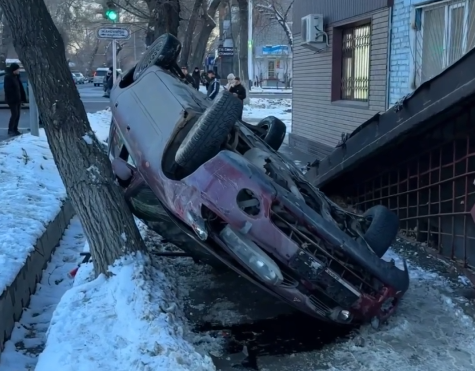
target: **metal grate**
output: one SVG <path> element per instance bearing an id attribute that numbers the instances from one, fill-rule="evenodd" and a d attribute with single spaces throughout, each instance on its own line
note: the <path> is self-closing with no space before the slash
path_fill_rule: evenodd
<path id="1" fill-rule="evenodd" d="M 361 211 L 377 204 L 385 205 L 397 213 L 400 219 L 400 230 L 407 236 L 421 242 L 425 242 L 443 255 L 460 262 L 464 266 L 475 267 L 475 223 L 471 213 L 475 206 L 475 124 L 475 108 L 463 107 L 460 113 L 449 118 L 444 123 L 425 134 L 406 140 L 395 153 L 407 153 L 411 156 L 394 156 L 389 153 L 366 164 L 368 173 L 360 174 L 361 182 L 342 193 L 350 197 L 356 208 Z"/>
<path id="2" fill-rule="evenodd" d="M 367 101 L 369 96 L 370 60 L 371 27 L 369 24 L 350 29 L 344 30 L 342 36 L 342 67 L 341 90 L 341 99 L 346 100 L 350 100 Z"/>
<path id="3" fill-rule="evenodd" d="M 445 1 L 440 4 L 426 6 L 416 9 L 414 22 L 416 31 L 414 48 L 412 48 L 416 74 L 416 87 L 432 78 L 454 63 L 475 46 L 475 0 L 453 0 L 451 1 Z"/>

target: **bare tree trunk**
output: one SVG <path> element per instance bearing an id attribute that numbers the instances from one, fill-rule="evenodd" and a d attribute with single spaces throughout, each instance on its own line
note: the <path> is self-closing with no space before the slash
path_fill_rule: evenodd
<path id="1" fill-rule="evenodd" d="M 242 83 L 244 83 L 248 91 L 250 90 L 249 83 L 248 60 L 248 14 L 249 16 L 248 7 L 248 0 L 237 0 L 239 8 L 239 62 L 239 73 Z M 247 97 L 245 103 L 248 103 L 249 99 Z"/>
<path id="2" fill-rule="evenodd" d="M 87 69 L 88 73 L 91 73 L 93 69 L 93 66 L 95 58 L 99 48 L 100 43 L 100 39 L 96 39 L 93 50 L 92 50 L 90 58 L 87 65 Z"/>
<path id="3" fill-rule="evenodd" d="M 183 43 L 183 47 L 181 52 L 180 63 L 181 66 L 187 66 L 190 68 L 194 68 L 194 65 L 188 66 L 188 64 L 191 52 L 191 49 L 193 41 L 193 34 L 195 30 L 198 17 L 199 17 L 199 12 L 203 4 L 203 0 L 195 0 L 188 24 L 186 30 Z"/>
<path id="4" fill-rule="evenodd" d="M 216 26 L 215 20 L 214 19 L 216 15 L 217 10 L 222 0 L 212 0 L 206 12 L 204 12 L 204 16 L 203 25 L 194 49 L 192 59 L 192 66 L 201 66 L 204 58 L 208 41 L 212 32 Z M 205 6 L 207 2 L 203 2 L 203 6 Z"/>
<path id="5" fill-rule="evenodd" d="M 1 18 L 3 25 L 2 36 L 1 40 L 0 53 L 0 68 L 1 70 L 5 70 L 6 66 L 6 60 L 8 56 L 8 52 L 12 43 L 12 38 L 11 29 L 7 20 L 6 19 L 4 14 L 3 13 Z"/>
<path id="6" fill-rule="evenodd" d="M 50 15 L 43 0 L 0 0 L 0 4 L 11 27 L 14 46 L 29 76 L 53 156 L 59 172 L 75 210 L 80 219 L 90 246 L 96 274 L 106 273 L 109 265 L 126 253 L 145 250 L 144 244 L 120 189 L 115 183 L 109 159 L 92 131 L 83 105 L 67 64 L 63 40 Z"/>
<path id="7" fill-rule="evenodd" d="M 150 14 L 147 42 L 150 44 L 154 41 L 161 35 L 165 33 L 169 33 L 175 36 L 178 36 L 178 31 L 179 27 L 181 6 L 180 5 L 180 0 L 145 0 Z"/>

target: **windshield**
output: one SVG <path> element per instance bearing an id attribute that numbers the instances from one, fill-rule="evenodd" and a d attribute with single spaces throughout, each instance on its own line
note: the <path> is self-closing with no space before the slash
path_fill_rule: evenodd
<path id="1" fill-rule="evenodd" d="M 74 75 L 78 77 L 82 77 L 82 74 L 80 73 L 74 73 Z"/>
<path id="2" fill-rule="evenodd" d="M 96 76 L 105 76 L 107 72 L 108 71 L 102 70 L 98 70 L 100 71 L 96 71 Z"/>

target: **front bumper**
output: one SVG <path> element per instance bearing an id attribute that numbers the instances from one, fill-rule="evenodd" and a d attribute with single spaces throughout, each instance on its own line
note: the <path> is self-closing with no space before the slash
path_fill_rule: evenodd
<path id="1" fill-rule="evenodd" d="M 271 291 L 302 311 L 317 317 L 338 322 L 337 310 L 349 310 L 354 318 L 360 320 L 368 320 L 375 317 L 385 319 L 393 313 L 398 301 L 408 288 L 409 280 L 407 269 L 403 271 L 391 264 L 380 259 L 369 250 L 360 245 L 343 232 L 335 225 L 325 220 L 316 212 L 286 190 L 277 185 L 258 168 L 239 155 L 229 151 L 223 151 L 182 181 L 186 184 L 186 190 L 174 199 L 174 209 L 179 211 L 181 219 L 185 220 L 188 212 L 201 216 L 201 207 L 205 206 L 236 230 L 244 231 L 247 237 L 273 258 L 284 270 L 288 270 L 288 279 L 282 284 L 274 286 L 264 285 Z M 307 252 L 289 236 L 276 226 L 271 219 L 271 206 L 278 202 L 310 230 L 316 239 L 324 240 L 326 245 L 349 257 L 383 283 L 380 288 L 370 294 L 346 279 Z M 246 188 L 259 198 L 260 210 L 257 215 L 249 215 L 238 207 L 237 199 L 239 192 Z M 294 264 L 303 254 L 315 269 L 309 269 L 305 275 Z M 236 257 L 217 234 L 212 237 L 229 255 Z M 330 297 L 332 302 L 321 300 L 322 296 Z M 322 288 L 323 281 L 328 290 Z"/>

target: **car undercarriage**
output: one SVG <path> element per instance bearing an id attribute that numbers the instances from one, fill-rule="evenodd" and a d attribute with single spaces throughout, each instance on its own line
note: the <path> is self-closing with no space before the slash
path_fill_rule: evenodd
<path id="1" fill-rule="evenodd" d="M 168 34 L 151 47 L 148 65 L 139 64 L 126 74 L 111 92 L 113 119 L 109 140 L 109 153 L 115 173 L 133 213 L 166 239 L 198 260 L 220 269 L 226 267 L 302 311 L 319 319 L 344 324 L 366 321 L 378 323 L 391 315 L 410 284 L 406 265 L 401 268 L 381 259 L 398 232 L 398 217 L 382 206 L 376 205 L 360 215 L 343 209 L 307 181 L 298 167 L 278 152 L 285 135 L 285 125 L 275 117 L 264 118 L 258 125 L 251 125 L 239 119 L 240 102 L 228 92 L 221 92 L 213 102 L 208 101 L 186 83 L 175 63 L 176 49 L 166 49 L 168 44 L 178 45 Z M 143 103 L 151 94 L 161 98 L 163 102 L 147 105 Z M 142 104 L 133 106 L 128 103 L 133 99 Z"/>

